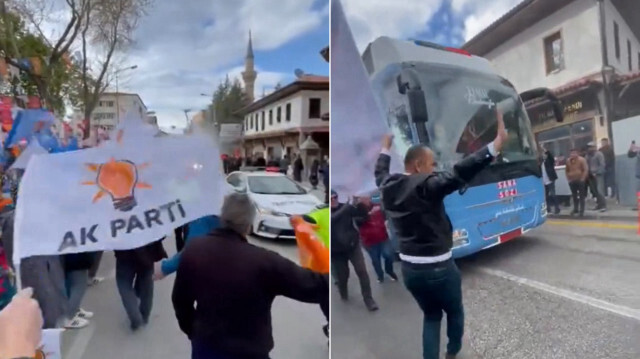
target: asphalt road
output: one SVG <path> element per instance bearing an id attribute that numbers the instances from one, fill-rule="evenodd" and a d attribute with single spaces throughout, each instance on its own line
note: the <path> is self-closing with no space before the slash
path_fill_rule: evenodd
<path id="1" fill-rule="evenodd" d="M 640 238 L 632 224 L 565 221 L 553 221 L 523 237 L 458 261 L 463 277 L 463 291 L 466 319 L 464 346 L 460 358 L 509 359 L 629 359 L 640 358 L 640 248 Z M 350 281 L 351 301 L 342 303 L 336 290 L 332 291 L 332 359 L 421 358 L 422 313 L 401 282 L 372 283 L 374 297 L 381 308 L 377 313 L 368 313 L 359 297 L 357 278 L 352 274 Z M 443 329 L 443 349 L 446 342 Z"/>
<path id="2" fill-rule="evenodd" d="M 89 327 L 78 330 L 67 330 L 63 335 L 63 359 L 144 358 L 190 358 L 191 353 L 189 339 L 179 330 L 171 302 L 174 275 L 155 283 L 154 306 L 149 326 L 137 332 L 132 333 L 115 284 L 115 260 L 112 253 L 104 254 L 99 275 L 106 277 L 106 281 L 88 289 L 82 307 L 96 314 Z M 327 340 L 321 330 L 326 321 L 319 306 L 301 303 L 285 298 L 277 298 L 274 303 L 272 313 L 275 347 L 271 354 L 273 359 L 297 359 L 302 358 L 315 359 L 328 358 L 329 354 Z M 295 241 L 274 241 L 254 238 L 250 238 L 251 242 L 275 251 L 297 263 L 298 257 Z M 165 242 L 165 247 L 170 254 L 175 253 L 175 241 L 169 236 Z M 323 198 L 321 191 L 312 191 L 314 195 Z"/>

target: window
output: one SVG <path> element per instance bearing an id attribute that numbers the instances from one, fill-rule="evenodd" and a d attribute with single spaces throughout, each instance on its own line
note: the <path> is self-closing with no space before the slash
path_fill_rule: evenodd
<path id="1" fill-rule="evenodd" d="M 261 130 L 264 131 L 265 129 L 265 119 L 266 118 L 262 117 L 261 124 Z"/>
<path id="2" fill-rule="evenodd" d="M 269 111 L 269 121 L 271 125 L 273 122 L 273 111 L 271 108 Z"/>
<path id="3" fill-rule="evenodd" d="M 547 74 L 553 73 L 564 69 L 564 65 L 563 50 L 561 33 L 558 32 L 544 39 L 545 60 L 546 64 L 546 68 Z"/>
<path id="4" fill-rule="evenodd" d="M 277 113 L 276 117 L 277 119 L 277 123 L 281 123 L 281 114 L 282 110 L 280 106 L 277 109 Z"/>
<path id="5" fill-rule="evenodd" d="M 621 50 L 620 50 L 619 31 L 619 26 L 615 21 L 614 24 L 614 36 L 615 50 L 615 54 L 617 59 L 620 60 L 621 54 L 620 55 Z"/>
<path id="6" fill-rule="evenodd" d="M 291 120 L 291 104 L 289 103 L 287 103 L 285 109 L 285 121 L 290 122 Z M 640 57 L 640 54 L 639 55 Z"/>
<path id="7" fill-rule="evenodd" d="M 263 122 L 265 120 L 266 112 L 267 111 L 262 111 L 262 115 L 261 115 L 262 117 Z M 272 125 L 272 121 L 270 119 L 269 124 L 270 125 Z"/>
<path id="8" fill-rule="evenodd" d="M 319 119 L 321 116 L 321 99 L 319 98 L 310 98 L 309 101 L 309 118 L 315 119 Z"/>
<path id="9" fill-rule="evenodd" d="M 106 104 L 107 107 L 114 107 L 114 101 L 107 101 Z"/>
<path id="10" fill-rule="evenodd" d="M 629 71 L 632 71 L 632 54 L 631 41 L 629 40 L 627 40 L 628 61 L 628 65 Z"/>
<path id="11" fill-rule="evenodd" d="M 250 117 L 250 128 L 253 129 L 254 129 L 254 121 L 253 114 L 251 114 Z"/>

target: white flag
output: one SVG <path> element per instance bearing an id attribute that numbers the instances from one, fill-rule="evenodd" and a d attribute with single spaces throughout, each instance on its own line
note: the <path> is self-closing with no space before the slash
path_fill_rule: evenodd
<path id="1" fill-rule="evenodd" d="M 380 153 L 382 136 L 390 131 L 385 123 L 372 91 L 370 81 L 361 59 L 341 4 L 339 0 L 332 0 L 331 15 L 331 105 L 331 188 L 344 198 L 355 195 L 370 193 L 376 189 L 374 174 L 376 160 Z"/>
<path id="2" fill-rule="evenodd" d="M 48 151 L 42 147 L 39 143 L 37 139 L 33 139 L 24 151 L 20 154 L 16 160 L 10 167 L 10 169 L 26 169 L 29 161 L 34 155 L 48 154 Z"/>
<path id="3" fill-rule="evenodd" d="M 35 358 L 54 359 L 62 359 L 61 346 L 61 337 L 62 329 L 46 329 L 42 331 L 42 342 L 36 353 Z"/>
<path id="4" fill-rule="evenodd" d="M 205 136 L 177 137 L 155 137 L 140 134 L 136 141 L 127 141 L 79 151 L 33 156 L 19 187 L 15 224 L 15 245 L 14 262 L 19 263 L 21 258 L 39 255 L 53 255 L 93 251 L 131 249 L 143 246 L 162 237 L 174 228 L 204 216 L 219 213 L 225 188 L 222 174 L 218 147 L 212 139 Z"/>

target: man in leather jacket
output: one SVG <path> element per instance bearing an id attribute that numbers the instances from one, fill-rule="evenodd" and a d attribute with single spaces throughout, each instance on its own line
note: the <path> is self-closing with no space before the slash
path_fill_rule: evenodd
<path id="1" fill-rule="evenodd" d="M 367 219 L 368 210 L 361 204 L 357 203 L 339 203 L 337 192 L 331 191 L 331 268 L 335 277 L 341 298 L 344 300 L 348 300 L 348 292 L 347 287 L 349 275 L 349 262 L 351 262 L 358 277 L 360 284 L 362 295 L 366 306 L 369 311 L 375 311 L 379 309 L 372 297 L 370 282 L 361 245 L 358 230 L 355 228 Z"/>
<path id="2" fill-rule="evenodd" d="M 457 163 L 451 173 L 433 172 L 436 166 L 434 154 L 429 148 L 423 145 L 415 145 L 407 151 L 404 162 L 405 174 L 390 174 L 390 153 L 393 137 L 389 135 L 383 139 L 383 148 L 376 165 L 375 175 L 382 194 L 383 206 L 388 219 L 392 222 L 400 244 L 400 253 L 404 283 L 424 312 L 423 335 L 423 359 L 439 359 L 441 321 L 444 311 L 447 315 L 447 332 L 449 339 L 446 358 L 455 358 L 461 349 L 464 324 L 464 315 L 461 284 L 461 275 L 452 258 L 452 225 L 444 207 L 444 198 L 449 194 L 464 187 L 477 174 L 489 165 L 498 154 L 507 138 L 502 114 L 497 112 L 497 136 L 493 142 Z"/>

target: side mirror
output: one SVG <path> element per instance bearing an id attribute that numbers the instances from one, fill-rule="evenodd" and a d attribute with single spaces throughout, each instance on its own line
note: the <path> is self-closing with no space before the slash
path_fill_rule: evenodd
<path id="1" fill-rule="evenodd" d="M 430 140 L 425 124 L 428 120 L 428 113 L 425 94 L 421 87 L 417 72 L 413 68 L 409 67 L 410 68 L 404 68 L 401 73 L 396 79 L 399 93 L 407 96 L 409 104 L 410 122 L 414 124 L 418 139 L 417 139 L 420 143 L 429 144 Z"/>
<path id="2" fill-rule="evenodd" d="M 562 102 L 554 95 L 550 89 L 546 88 L 537 88 L 521 93 L 520 96 L 523 102 L 526 102 L 538 98 L 543 98 L 549 101 L 552 107 L 556 121 L 560 123 L 564 121 L 564 110 Z"/>

